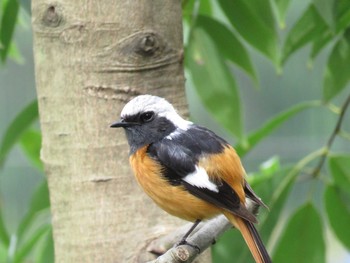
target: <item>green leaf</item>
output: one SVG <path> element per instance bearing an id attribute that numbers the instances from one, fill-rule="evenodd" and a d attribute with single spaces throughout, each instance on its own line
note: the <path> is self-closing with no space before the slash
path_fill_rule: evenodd
<path id="1" fill-rule="evenodd" d="M 324 199 L 325 206 L 329 222 L 332 229 L 335 234 L 340 241 L 350 250 L 350 230 L 349 226 L 350 218 L 350 210 L 346 203 L 348 203 L 350 198 L 349 192 L 347 192 L 347 198 L 344 198 L 344 196 L 340 189 L 334 185 L 328 185 L 325 192 Z M 346 190 L 349 191 L 349 189 Z"/>
<path id="2" fill-rule="evenodd" d="M 44 225 L 35 231 L 30 237 L 15 253 L 13 263 L 20 263 L 25 261 L 23 261 L 28 255 L 28 254 L 32 252 L 33 248 L 37 245 L 40 240 L 47 232 L 51 230 L 51 225 Z"/>
<path id="3" fill-rule="evenodd" d="M 23 64 L 25 60 L 24 59 L 20 53 L 15 42 L 12 41 L 10 45 L 10 47 L 8 53 L 8 57 L 19 64 Z"/>
<path id="4" fill-rule="evenodd" d="M 33 221 L 36 217 L 38 213 L 39 212 L 45 209 L 49 208 L 50 204 L 48 187 L 47 182 L 46 180 L 40 184 L 32 196 L 30 207 L 24 218 L 22 220 L 18 228 L 17 235 L 20 240 L 24 233 L 28 228 L 29 228 L 29 226 Z"/>
<path id="5" fill-rule="evenodd" d="M 275 173 L 280 170 L 280 161 L 278 157 L 276 156 L 273 157 L 264 162 L 260 165 L 260 171 L 265 175 L 270 175 Z"/>
<path id="6" fill-rule="evenodd" d="M 339 39 L 337 43 L 334 47 L 329 57 L 327 64 L 326 70 L 324 76 L 323 97 L 325 101 L 328 101 L 334 97 L 346 87 L 349 82 L 350 78 L 350 28 L 344 34 L 342 38 Z"/>
<path id="7" fill-rule="evenodd" d="M 313 40 L 312 46 L 312 50 L 310 56 L 311 60 L 315 59 L 316 56 L 322 51 L 325 46 L 331 42 L 332 42 L 334 36 L 332 32 L 329 30 L 327 30 Z"/>
<path id="8" fill-rule="evenodd" d="M 196 0 L 200 3 L 199 8 L 199 14 L 211 15 L 212 13 L 212 8 L 211 1 L 209 0 Z"/>
<path id="9" fill-rule="evenodd" d="M 270 202 L 266 204 L 269 206 L 270 210 L 261 221 L 260 226 L 260 231 L 259 231 L 262 236 L 266 236 L 272 238 L 272 233 L 279 220 L 284 207 L 288 197 L 294 184 L 298 174 L 298 169 L 291 169 L 289 172 L 285 171 L 286 176 L 283 177 L 279 176 L 278 178 L 279 180 L 277 185 L 272 189 L 271 189 L 270 193 L 273 192 Z"/>
<path id="10" fill-rule="evenodd" d="M 230 71 L 223 58 L 221 58 L 219 50 L 214 42 L 204 29 L 197 27 L 193 29 L 191 40 L 187 50 L 186 63 L 188 69 L 191 74 L 196 89 L 204 105 L 207 109 L 220 124 L 238 138 L 242 138 L 243 134 L 242 127 L 242 122 L 240 104 L 240 100 L 235 81 Z"/>
<path id="11" fill-rule="evenodd" d="M 51 228 L 48 232 L 46 239 L 41 252 L 37 263 L 54 263 L 54 246 L 53 239 L 52 230 Z"/>
<path id="12" fill-rule="evenodd" d="M 335 10 L 336 16 L 336 32 L 338 33 L 346 29 L 350 24 L 350 1 L 346 0 L 339 0 L 335 2 Z"/>
<path id="13" fill-rule="evenodd" d="M 186 21 L 190 22 L 194 17 L 194 21 L 198 15 L 198 14 L 207 15 L 211 16 L 212 12 L 211 0 L 185 0 L 183 1 L 182 2 L 183 13 L 183 17 Z"/>
<path id="14" fill-rule="evenodd" d="M 212 248 L 213 262 L 220 263 L 233 263 L 231 262 L 240 263 L 251 263 L 255 262 L 253 259 L 249 250 L 242 238 L 242 235 L 236 229 L 232 229 L 225 232 L 220 238 L 216 244 Z"/>
<path id="15" fill-rule="evenodd" d="M 37 101 L 35 100 L 25 107 L 15 118 L 8 127 L 5 132 L 1 141 L 0 150 L 0 167 L 2 166 L 5 160 L 8 153 L 12 148 L 21 136 L 24 131 L 29 128 L 32 123 L 38 118 L 38 110 Z"/>
<path id="16" fill-rule="evenodd" d="M 271 29 L 275 33 L 276 33 L 275 28 L 275 19 L 271 4 L 269 1 L 242 1 L 249 9 L 256 18 L 267 27 Z"/>
<path id="17" fill-rule="evenodd" d="M 238 143 L 235 147 L 237 153 L 241 156 L 243 156 L 259 143 L 262 139 L 266 137 L 283 123 L 298 113 L 304 110 L 321 105 L 321 103 L 317 101 L 313 101 L 309 102 L 305 102 L 294 106 L 284 111 L 263 124 L 263 126 L 252 133 L 248 135 L 248 136 L 245 140 Z"/>
<path id="18" fill-rule="evenodd" d="M 207 16 L 200 15 L 197 19 L 196 24 L 197 27 L 204 29 L 214 42 L 216 46 L 216 49 L 220 51 L 225 57 L 227 59 L 234 63 L 241 68 L 247 73 L 257 82 L 257 76 L 254 68 L 251 61 L 249 54 L 238 38 L 224 25 L 218 21 Z"/>
<path id="19" fill-rule="evenodd" d="M 20 143 L 23 150 L 26 154 L 26 155 L 38 169 L 43 170 L 43 165 L 40 158 L 41 142 L 41 133 L 38 131 L 30 129 L 26 130 L 26 132 L 25 130 L 20 139 Z"/>
<path id="20" fill-rule="evenodd" d="M 280 219 L 284 206 L 298 176 L 301 171 L 311 162 L 320 157 L 324 153 L 323 149 L 317 151 L 313 152 L 305 157 L 301 160 L 288 171 L 281 170 L 284 176 L 282 181 L 278 180 L 278 184 L 273 184 L 273 188 L 269 191 L 273 193 L 271 200 L 267 204 L 270 208 L 270 212 L 262 219 L 260 224 L 261 228 L 260 233 L 264 236 L 270 236 L 269 246 L 271 242 L 274 243 L 274 232 L 275 227 Z"/>
<path id="21" fill-rule="evenodd" d="M 320 263 L 325 262 L 325 246 L 322 225 L 320 216 L 312 204 L 308 203 L 299 208 L 291 218 L 284 230 L 278 242 L 273 258 L 273 262 L 296 263 L 294 262 L 305 263 L 315 262 Z"/>
<path id="22" fill-rule="evenodd" d="M 349 174 L 350 168 L 350 156 L 348 155 L 333 155 L 328 159 L 329 163 L 330 170 L 335 183 L 337 185 L 343 189 L 349 191 L 350 187 L 350 172 Z"/>
<path id="23" fill-rule="evenodd" d="M 334 28 L 334 18 L 335 20 L 334 14 L 334 10 L 335 2 L 339 0 L 312 0 L 313 4 L 316 8 L 318 12 L 322 17 L 325 22 L 332 28 Z"/>
<path id="24" fill-rule="evenodd" d="M 0 57 L 2 62 L 4 62 L 5 61 L 9 50 L 17 19 L 19 9 L 19 5 L 17 0 L 6 0 L 3 4 L 3 10 L 2 14 L 3 14 L 1 21 L 0 30 L 0 42 L 2 45 L 2 47 L 0 51 Z"/>
<path id="25" fill-rule="evenodd" d="M 3 245 L 0 241 L 0 262 L 7 262 L 8 256 L 8 247 Z"/>
<path id="26" fill-rule="evenodd" d="M 255 190 L 269 208 L 268 210 L 264 209 L 260 209 L 259 218 L 258 230 L 266 246 L 270 248 L 271 242 L 273 242 L 275 236 L 274 232 L 279 221 L 283 220 L 283 217 L 282 217 L 285 205 L 293 187 L 299 171 L 298 169 L 292 169 L 289 167 L 284 167 L 275 173 L 271 175 L 269 180 L 262 182 L 257 185 L 256 184 L 252 184 L 253 189 Z M 260 174 L 260 177 L 265 176 Z"/>
<path id="27" fill-rule="evenodd" d="M 6 228 L 5 225 L 3 218 L 1 202 L 0 204 L 0 244 L 3 243 L 5 247 L 8 247 L 10 243 L 10 239 Z"/>
<path id="28" fill-rule="evenodd" d="M 273 2 L 276 7 L 277 11 L 277 15 L 280 28 L 283 29 L 285 28 L 285 21 L 286 15 L 290 2 L 290 0 L 274 0 Z"/>
<path id="29" fill-rule="evenodd" d="M 221 8 L 233 26 L 245 40 L 255 48 L 260 51 L 275 63 L 277 66 L 279 62 L 279 55 L 277 34 L 273 24 L 273 17 L 269 1 L 257 1 L 235 0 L 236 1 L 218 0 Z"/>
<path id="30" fill-rule="evenodd" d="M 249 173 L 247 177 L 248 182 L 254 190 L 256 192 L 257 192 L 264 202 L 269 206 L 272 201 L 272 192 L 277 190 L 280 186 L 282 182 L 286 177 L 286 175 L 290 171 L 290 167 L 280 167 L 279 157 L 275 156 L 262 163 L 259 168 L 258 172 Z M 258 216 L 262 219 L 264 218 L 264 214 Z M 268 210 L 262 209 L 262 211 L 269 212 Z M 258 225 L 261 227 L 261 224 Z"/>
<path id="31" fill-rule="evenodd" d="M 311 42 L 319 38 L 329 30 L 327 25 L 316 9 L 314 5 L 310 5 L 308 9 L 304 13 L 301 17 L 296 23 L 290 31 L 288 35 L 285 43 L 283 49 L 282 64 L 284 64 L 290 55 L 298 49 Z"/>

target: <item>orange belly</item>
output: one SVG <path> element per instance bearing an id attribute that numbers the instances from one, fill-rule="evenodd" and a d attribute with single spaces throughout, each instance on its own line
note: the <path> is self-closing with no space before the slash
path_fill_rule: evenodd
<path id="1" fill-rule="evenodd" d="M 221 209 L 214 206 L 209 203 L 198 198 L 189 193 L 181 186 L 172 186 L 167 180 L 160 176 L 162 171 L 160 165 L 148 156 L 146 152 L 148 146 L 145 146 L 137 151 L 137 152 L 130 157 L 130 163 L 138 183 L 143 189 L 153 200 L 160 207 L 167 212 L 173 215 L 189 221 L 194 221 L 198 219 L 205 219 L 210 218 L 222 212 Z"/>

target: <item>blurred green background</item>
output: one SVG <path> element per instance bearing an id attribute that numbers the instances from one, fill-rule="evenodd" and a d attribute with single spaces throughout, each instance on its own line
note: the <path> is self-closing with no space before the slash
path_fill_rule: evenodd
<path id="1" fill-rule="evenodd" d="M 21 57 L 16 60 L 9 60 L 0 68 L 0 108 L 0 117 L 1 121 L 0 132 L 3 135 L 10 123 L 22 109 L 36 98 L 35 84 L 34 75 L 32 34 L 30 24 L 31 20 L 28 14 L 23 9 L 20 15 L 21 19 L 21 23 L 17 26 L 14 38 L 18 48 Z M 28 208 L 28 202 L 34 189 L 43 178 L 43 174 L 34 167 L 25 156 L 25 155 L 18 144 L 9 154 L 5 164 L 0 172 L 1 190 L 3 201 L 6 205 L 6 213 L 4 213 L 6 220 L 9 224 L 8 227 L 13 231 Z"/>
<path id="2" fill-rule="evenodd" d="M 261 211 L 261 233 L 276 262 L 350 262 L 348 230 L 344 227 L 350 222 L 349 189 L 339 189 L 341 183 L 350 185 L 350 112 L 346 112 L 342 125 L 343 136 L 337 136 L 333 144 L 319 175 L 312 175 L 321 157 L 316 151 L 325 146 L 334 129 L 339 116 L 339 109 L 350 93 L 348 82 L 350 78 L 350 43 L 349 38 L 350 14 L 348 1 L 242 1 L 236 1 L 235 5 L 227 1 L 191 1 L 183 1 L 186 54 L 186 86 L 191 117 L 196 122 L 214 130 L 241 150 L 244 165 L 258 193 L 264 197 L 271 209 L 270 218 L 266 211 Z M 0 262 L 52 262 L 52 244 L 45 242 L 51 235 L 49 228 L 41 228 L 49 223 L 50 218 L 47 205 L 35 200 L 35 191 L 40 192 L 39 199 L 46 196 L 44 190 L 37 191 L 38 187 L 43 187 L 44 176 L 36 155 L 38 145 L 31 145 L 37 140 L 38 122 L 34 121 L 23 128 L 31 130 L 26 134 L 28 141 L 20 131 L 16 139 L 17 143 L 5 156 L 0 172 L 0 211 L 9 239 L 1 238 L 1 221 L 0 226 Z M 31 21 L 28 1 L 7 0 L 2 3 L 0 37 L 3 43 L 7 36 L 3 29 L 12 20 L 5 18 L 5 10 L 19 10 L 14 33 L 6 55 L 1 54 L 3 63 L 0 70 L 0 138 L 4 139 L 11 123 L 26 106 L 36 99 L 35 89 Z M 237 262 L 252 262 L 236 231 L 230 231 L 213 247 L 214 262 L 232 262 L 233 255 L 239 256 Z M 249 134 L 260 129 L 270 120 L 283 112 L 300 103 L 307 103 L 308 105 L 280 121 L 277 126 L 266 128 L 260 142 L 255 144 L 249 141 Z M 327 97 L 325 72 L 339 79 L 344 78 L 344 85 L 333 84 L 338 89 Z M 345 43 L 341 51 L 342 60 L 335 64 L 340 66 L 336 73 L 329 67 L 335 48 L 341 40 Z M 305 226 L 316 226 L 315 230 L 298 228 L 298 211 L 311 211 Z M 273 36 L 256 31 L 255 23 L 274 24 Z M 259 44 L 270 37 L 277 43 L 278 49 L 273 54 Z M 248 56 L 248 60 L 242 56 L 226 51 L 236 48 L 232 41 L 238 41 Z M 326 202 L 339 199 L 344 204 L 333 213 Z M 280 190 L 285 191 L 286 196 L 279 205 L 275 205 L 273 195 Z M 283 187 L 283 181 L 289 175 L 295 177 L 289 189 Z M 237 9 L 247 20 L 246 24 L 229 18 L 238 16 Z M 307 252 L 299 252 L 299 245 L 290 239 L 293 230 L 295 242 L 303 243 Z M 256 34 L 255 40 L 248 37 L 242 30 L 249 31 L 250 26 Z M 319 30 L 320 18 L 328 26 Z M 317 54 L 313 55 L 315 48 L 324 39 Z M 317 153 L 312 162 L 304 157 Z M 26 228 L 24 236 L 19 235 L 21 226 Z M 303 255 L 301 259 L 290 256 L 298 253 Z M 313 237 L 317 239 L 314 246 L 309 244 Z M 265 218 L 274 224 L 270 226 L 264 223 Z M 30 223 L 23 224 L 24 218 L 29 218 Z M 280 260 L 281 254 L 286 255 L 287 260 Z M 239 113 L 230 111 L 239 108 Z M 229 78 L 225 72 L 233 73 Z M 340 229 L 333 223 L 339 222 Z M 223 34 L 227 28 L 230 34 Z M 321 233 L 311 233 L 321 229 Z M 232 88 L 225 90 L 225 85 Z M 338 221 L 334 217 L 341 216 Z"/>

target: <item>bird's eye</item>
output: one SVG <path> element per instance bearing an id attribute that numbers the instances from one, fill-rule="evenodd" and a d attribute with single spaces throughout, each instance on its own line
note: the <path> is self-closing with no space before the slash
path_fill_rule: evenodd
<path id="1" fill-rule="evenodd" d="M 148 122 L 152 121 L 154 116 L 154 112 L 150 111 L 146 112 L 145 112 L 140 115 L 140 118 L 142 122 Z"/>

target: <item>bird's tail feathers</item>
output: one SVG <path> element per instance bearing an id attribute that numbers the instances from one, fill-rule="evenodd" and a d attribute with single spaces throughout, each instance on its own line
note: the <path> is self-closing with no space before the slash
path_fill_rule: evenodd
<path id="1" fill-rule="evenodd" d="M 246 220 L 225 211 L 224 213 L 225 215 L 229 220 L 241 233 L 251 252 L 254 258 L 257 263 L 270 263 L 272 262 L 268 253 L 254 225 L 254 224 Z"/>

